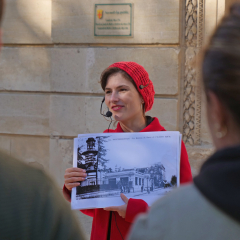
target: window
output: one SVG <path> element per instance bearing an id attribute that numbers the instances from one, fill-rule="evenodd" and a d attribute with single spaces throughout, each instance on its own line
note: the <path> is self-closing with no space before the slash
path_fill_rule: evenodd
<path id="1" fill-rule="evenodd" d="M 138 177 L 135 177 L 135 185 L 138 185 Z"/>
<path id="2" fill-rule="evenodd" d="M 141 178 L 139 178 L 139 185 L 141 185 Z"/>

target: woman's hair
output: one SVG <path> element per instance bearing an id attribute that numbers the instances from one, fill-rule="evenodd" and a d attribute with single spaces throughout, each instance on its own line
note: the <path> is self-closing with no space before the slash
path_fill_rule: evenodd
<path id="1" fill-rule="evenodd" d="M 101 75 L 100 83 L 103 90 L 105 91 L 105 90 L 107 83 L 107 79 L 108 81 L 109 77 L 118 73 L 120 73 L 123 77 L 124 78 L 127 80 L 128 80 L 133 84 L 137 91 L 138 91 L 136 84 L 133 80 L 129 74 L 119 68 L 115 67 L 111 67 L 113 68 L 109 68 L 105 69 Z"/>
<path id="2" fill-rule="evenodd" d="M 236 123 L 240 126 L 240 4 L 236 3 L 231 7 L 230 12 L 228 16 L 224 17 L 222 21 L 215 31 L 205 52 L 203 57 L 202 72 L 203 82 L 205 91 L 208 98 L 208 91 L 215 93 L 218 98 L 227 108 L 231 113 Z"/>

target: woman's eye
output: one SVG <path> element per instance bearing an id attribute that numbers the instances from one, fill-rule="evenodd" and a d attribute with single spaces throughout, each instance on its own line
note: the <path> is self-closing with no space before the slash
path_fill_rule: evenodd
<path id="1" fill-rule="evenodd" d="M 127 91 L 127 89 L 120 89 L 120 91 Z"/>
<path id="2" fill-rule="evenodd" d="M 110 91 L 106 91 L 105 94 L 110 94 L 111 92 Z"/>

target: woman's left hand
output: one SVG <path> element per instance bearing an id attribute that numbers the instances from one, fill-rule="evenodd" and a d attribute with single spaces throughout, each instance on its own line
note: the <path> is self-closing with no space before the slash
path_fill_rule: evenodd
<path id="1" fill-rule="evenodd" d="M 120 206 L 113 206 L 104 208 L 104 210 L 109 211 L 117 211 L 120 216 L 124 218 L 125 218 L 126 214 L 127 205 L 129 200 L 122 192 L 121 195 L 120 195 L 125 204 Z"/>

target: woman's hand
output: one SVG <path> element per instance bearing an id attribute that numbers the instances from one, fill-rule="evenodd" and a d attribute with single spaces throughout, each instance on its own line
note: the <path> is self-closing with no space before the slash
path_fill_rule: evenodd
<path id="1" fill-rule="evenodd" d="M 120 206 L 113 206 L 104 208 L 104 210 L 109 211 L 117 211 L 120 216 L 124 218 L 125 218 L 126 214 L 127 205 L 129 200 L 122 192 L 121 195 L 120 195 L 125 204 Z"/>
<path id="2" fill-rule="evenodd" d="M 80 168 L 76 168 L 77 167 L 73 168 L 69 168 L 65 170 L 65 176 L 64 174 L 65 182 L 65 186 L 70 192 L 72 189 L 72 188 L 80 185 L 79 181 L 84 181 L 87 175 L 86 172 L 86 170 Z"/>

